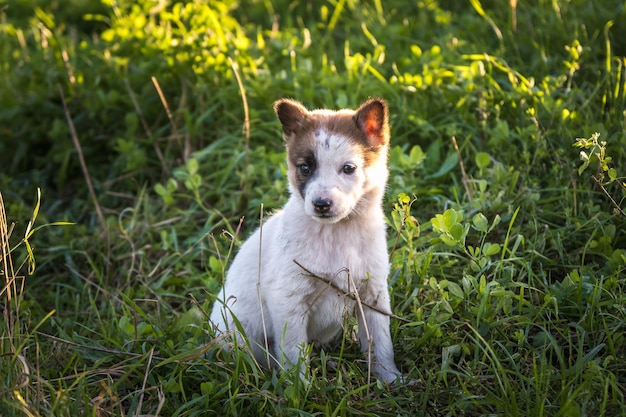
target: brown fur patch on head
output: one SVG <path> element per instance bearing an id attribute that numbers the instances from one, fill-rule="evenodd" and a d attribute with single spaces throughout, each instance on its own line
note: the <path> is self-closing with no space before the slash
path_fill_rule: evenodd
<path id="1" fill-rule="evenodd" d="M 371 99 L 362 104 L 356 112 L 355 116 L 355 120 L 360 129 L 366 136 L 371 146 L 383 146 L 388 144 L 389 140 L 389 134 L 388 111 L 387 105 L 385 101 L 381 99 Z"/>
<path id="2" fill-rule="evenodd" d="M 365 102 L 355 111 L 346 109 L 338 111 L 319 110 L 309 111 L 300 103 L 294 100 L 284 99 L 277 101 L 274 106 L 275 111 L 283 127 L 283 135 L 287 145 L 288 154 L 294 158 L 293 163 L 295 167 L 297 158 L 314 158 L 315 141 L 316 133 L 323 130 L 330 134 L 336 134 L 344 137 L 358 145 L 362 152 L 366 166 L 370 164 L 380 156 L 382 148 L 386 147 L 389 142 L 389 128 L 387 104 L 383 99 L 375 98 Z"/>
<path id="3" fill-rule="evenodd" d="M 298 134 L 306 118 L 308 111 L 302 104 L 297 101 L 288 99 L 282 99 L 274 102 L 274 110 L 282 125 L 285 140 L 287 140 Z"/>
<path id="4" fill-rule="evenodd" d="M 304 188 L 308 180 L 314 173 L 316 167 L 315 150 L 315 136 L 311 126 L 315 118 L 312 119 L 310 113 L 302 104 L 297 101 L 289 99 L 282 99 L 274 103 L 274 109 L 283 127 L 283 137 L 286 143 L 289 168 L 288 173 L 290 183 L 296 186 L 302 196 L 304 196 Z M 306 176 L 301 168 L 302 164 L 306 164 L 310 171 Z"/>

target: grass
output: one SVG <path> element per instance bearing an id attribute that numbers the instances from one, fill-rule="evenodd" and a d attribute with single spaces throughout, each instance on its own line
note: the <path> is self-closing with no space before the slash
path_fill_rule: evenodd
<path id="1" fill-rule="evenodd" d="M 618 416 L 626 414 L 626 219 L 625 32 L 626 13 L 623 2 L 544 1 L 497 3 L 485 1 L 453 2 L 264 1 L 171 3 L 89 0 L 63 7 L 46 1 L 0 3 L 0 231 L 0 311 L 0 416 L 390 415 L 433 416 Z M 413 382 L 390 387 L 368 379 L 367 368 L 350 329 L 329 346 L 313 349 L 308 385 L 293 373 L 262 370 L 243 347 L 224 352 L 214 340 L 207 319 L 229 263 L 242 240 L 256 227 L 260 215 L 281 207 L 288 194 L 279 125 L 271 111 L 274 99 L 293 96 L 311 107 L 353 107 L 372 95 L 388 100 L 392 124 L 391 172 L 385 205 L 392 270 L 389 280 L 393 306 L 392 335 L 399 369 Z"/>

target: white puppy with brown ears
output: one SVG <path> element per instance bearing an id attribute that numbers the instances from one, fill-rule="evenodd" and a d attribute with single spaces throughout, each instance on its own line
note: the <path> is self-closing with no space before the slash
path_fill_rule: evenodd
<path id="1" fill-rule="evenodd" d="M 275 102 L 275 111 L 282 125 L 287 152 L 288 174 L 291 195 L 283 209 L 275 214 L 244 243 L 229 269 L 224 287 L 212 311 L 211 320 L 218 333 L 237 332 L 233 316 L 239 321 L 256 359 L 262 364 L 291 366 L 297 363 L 304 346 L 311 342 L 328 343 L 341 329 L 347 315 L 357 315 L 358 337 L 374 376 L 386 382 L 393 382 L 401 375 L 395 364 L 389 325 L 390 301 L 387 283 L 389 268 L 382 201 L 388 175 L 387 158 L 389 143 L 388 105 L 381 99 L 372 99 L 364 103 L 356 110 L 308 110 L 296 101 L 284 99 Z"/>

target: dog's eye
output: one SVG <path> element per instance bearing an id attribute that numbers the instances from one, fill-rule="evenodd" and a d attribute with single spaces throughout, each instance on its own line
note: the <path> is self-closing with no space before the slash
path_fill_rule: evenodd
<path id="1" fill-rule="evenodd" d="M 345 164 L 342 169 L 342 172 L 346 174 L 353 174 L 357 167 L 351 164 Z"/>
<path id="2" fill-rule="evenodd" d="M 308 176 L 310 173 L 310 168 L 308 164 L 302 163 L 304 164 L 300 164 L 299 167 L 300 173 L 304 176 Z"/>

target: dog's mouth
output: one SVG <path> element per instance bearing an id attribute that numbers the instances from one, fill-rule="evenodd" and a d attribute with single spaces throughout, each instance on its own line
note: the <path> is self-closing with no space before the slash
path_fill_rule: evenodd
<path id="1" fill-rule="evenodd" d="M 330 224 L 335 223 L 341 220 L 343 218 L 342 217 L 336 214 L 326 213 L 317 213 L 310 217 L 312 217 L 312 218 L 320 223 L 326 224 Z"/>

